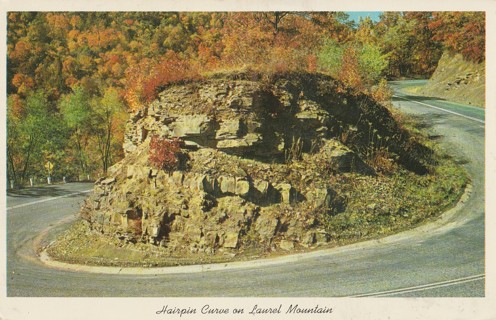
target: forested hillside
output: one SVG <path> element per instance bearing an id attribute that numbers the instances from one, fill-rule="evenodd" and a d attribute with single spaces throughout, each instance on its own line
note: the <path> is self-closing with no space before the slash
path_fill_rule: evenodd
<path id="1" fill-rule="evenodd" d="M 7 45 L 8 142 L 7 157 L 8 179 L 22 186 L 30 177 L 41 178 L 50 174 L 59 180 L 63 176 L 73 179 L 95 178 L 105 173 L 109 167 L 123 156 L 122 146 L 125 123 L 129 112 L 138 110 L 155 99 L 158 93 L 168 84 L 188 80 L 199 79 L 214 73 L 239 70 L 270 74 L 281 72 L 324 72 L 339 80 L 344 87 L 349 86 L 383 100 L 388 94 L 384 79 L 404 77 L 429 77 L 434 71 L 444 49 L 459 53 L 467 60 L 483 63 L 485 48 L 484 13 L 385 12 L 378 23 L 365 18 L 356 24 L 348 20 L 347 14 L 334 12 L 202 13 L 155 12 L 151 13 L 95 12 L 54 13 L 50 12 L 10 12 L 8 16 Z M 45 165 L 49 160 L 53 165 L 53 170 Z"/>

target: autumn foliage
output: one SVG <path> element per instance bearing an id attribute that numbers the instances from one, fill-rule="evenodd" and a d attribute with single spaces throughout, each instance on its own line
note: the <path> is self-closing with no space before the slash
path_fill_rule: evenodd
<path id="1" fill-rule="evenodd" d="M 126 72 L 127 79 L 125 91 L 125 98 L 129 106 L 132 111 L 138 110 L 144 105 L 154 100 L 157 96 L 160 89 L 169 84 L 178 82 L 186 79 L 191 80 L 201 78 L 197 69 L 193 67 L 191 62 L 181 58 L 178 54 L 172 51 L 168 51 L 165 56 L 160 58 L 159 61 L 152 61 L 147 59 L 129 67 Z"/>
<path id="2" fill-rule="evenodd" d="M 126 113 L 137 111 L 154 100 L 163 88 L 173 83 L 198 79 L 219 72 L 250 70 L 266 74 L 289 71 L 326 72 L 358 90 L 372 92 L 382 99 L 388 96 L 384 83 L 377 88 L 380 79 L 417 76 L 428 77 L 434 70 L 444 49 L 461 53 L 467 59 L 478 62 L 485 61 L 485 18 L 482 12 L 384 12 L 377 23 L 367 18 L 353 23 L 344 12 L 8 12 L 7 17 L 7 81 L 9 134 L 8 175 L 21 180 L 42 173 L 46 154 L 50 154 L 58 172 L 75 176 L 105 173 L 108 165 L 120 159 Z M 37 99 L 43 103 L 43 116 L 61 123 L 43 140 L 33 140 L 29 125 L 19 125 L 34 120 L 28 99 Z M 83 93 L 87 102 L 84 120 L 77 117 L 81 104 L 64 109 L 64 103 Z M 77 125 L 71 124 L 69 119 L 76 119 Z"/>
<path id="3" fill-rule="evenodd" d="M 429 27 L 434 33 L 433 39 L 442 42 L 444 46 L 453 52 L 460 53 L 468 60 L 476 62 L 480 62 L 485 60 L 485 17 L 483 12 L 437 12 L 433 14 L 433 20 L 429 23 Z"/>
<path id="4" fill-rule="evenodd" d="M 168 139 L 166 138 L 162 138 L 156 135 L 153 135 L 150 140 L 149 159 L 150 164 L 157 169 L 163 169 L 169 171 L 179 168 L 180 160 L 179 156 L 181 152 L 181 147 L 183 143 L 179 138 Z"/>

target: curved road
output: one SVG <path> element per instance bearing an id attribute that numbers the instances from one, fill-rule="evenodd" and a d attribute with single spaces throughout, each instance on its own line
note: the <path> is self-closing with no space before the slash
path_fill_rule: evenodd
<path id="1" fill-rule="evenodd" d="M 7 278 L 7 293 L 8 297 L 49 296 L 142 296 L 169 297 L 173 296 L 246 297 L 264 296 L 293 297 L 394 296 L 405 297 L 484 297 L 484 110 L 451 104 L 422 97 L 414 97 L 397 92 L 394 101 L 395 106 L 403 111 L 414 115 L 427 126 L 432 136 L 436 136 L 446 149 L 463 163 L 472 178 L 473 188 L 469 197 L 458 210 L 430 225 L 383 239 L 326 251 L 316 254 L 297 256 L 290 262 L 235 269 L 189 273 L 132 275 L 128 274 L 109 274 L 78 272 L 48 268 L 37 259 L 32 246 L 39 240 L 38 235 L 48 228 L 52 228 L 49 239 L 68 225 L 60 223 L 72 220 L 87 193 L 77 193 L 91 188 L 91 184 L 75 184 L 59 185 L 7 194 L 7 257 L 8 261 Z M 411 83 L 393 83 L 397 88 Z"/>

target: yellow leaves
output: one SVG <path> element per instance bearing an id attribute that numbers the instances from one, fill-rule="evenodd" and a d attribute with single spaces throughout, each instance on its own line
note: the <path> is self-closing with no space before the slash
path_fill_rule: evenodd
<path id="1" fill-rule="evenodd" d="M 22 116 L 25 110 L 24 100 L 17 94 L 13 94 L 8 97 L 8 108 L 10 113 L 11 111 L 11 115 L 18 119 Z"/>
<path id="2" fill-rule="evenodd" d="M 63 72 L 68 74 L 72 74 L 76 71 L 77 67 L 77 63 L 75 59 L 74 58 L 69 56 L 62 62 L 62 70 Z"/>
<path id="3" fill-rule="evenodd" d="M 63 29 L 61 30 L 68 29 L 70 25 L 69 20 L 66 14 L 52 13 L 47 13 L 45 17 L 48 24 L 51 28 L 53 31 Z"/>
<path id="4" fill-rule="evenodd" d="M 81 17 L 77 16 L 78 15 L 73 15 L 70 20 L 70 25 L 71 23 L 72 28 L 76 29 L 77 28 L 81 25 L 82 21 Z"/>
<path id="5" fill-rule="evenodd" d="M 134 51 L 140 48 L 140 43 L 138 41 L 132 40 L 134 41 L 129 42 L 129 48 L 133 51 Z"/>

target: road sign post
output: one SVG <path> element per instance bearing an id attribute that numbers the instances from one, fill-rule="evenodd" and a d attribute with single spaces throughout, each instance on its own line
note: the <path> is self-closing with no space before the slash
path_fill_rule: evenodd
<path id="1" fill-rule="evenodd" d="M 47 170 L 48 174 L 47 181 L 50 186 L 51 182 L 51 176 L 54 165 L 49 161 L 47 161 L 45 165 L 45 167 Z"/>

